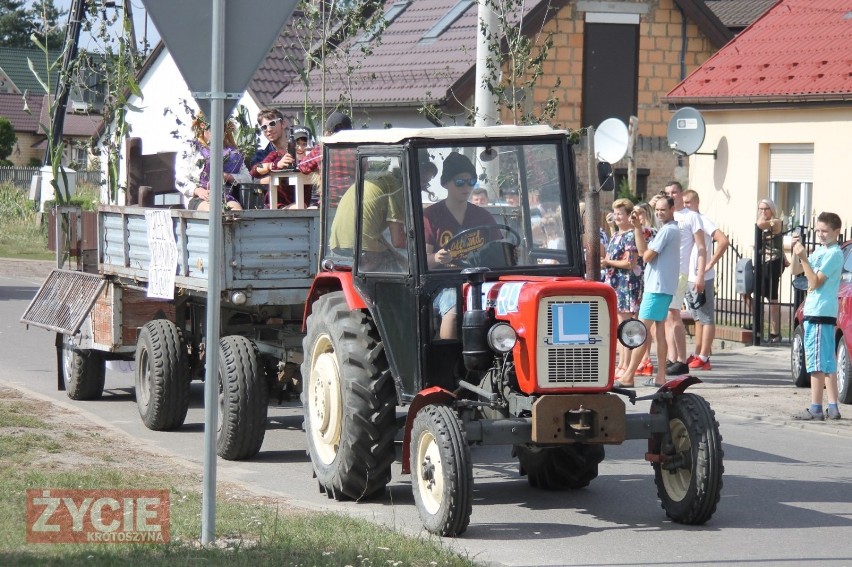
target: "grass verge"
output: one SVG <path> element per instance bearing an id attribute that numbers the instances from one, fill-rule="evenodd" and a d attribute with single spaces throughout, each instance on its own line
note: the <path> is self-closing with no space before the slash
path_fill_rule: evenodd
<path id="1" fill-rule="evenodd" d="M 24 398 L 15 390 L 0 387 L 0 564 L 6 566 L 60 564 L 67 565 L 218 565 L 239 566 L 276 565 L 429 566 L 469 566 L 475 563 L 440 546 L 438 540 L 405 536 L 365 521 L 332 514 L 296 510 L 273 498 L 253 496 L 238 488 L 220 483 L 217 498 L 217 546 L 200 547 L 201 515 L 200 475 L 182 471 L 167 457 L 144 453 L 138 446 L 128 446 L 127 439 L 89 424 L 82 417 L 42 401 Z M 26 544 L 25 490 L 34 488 L 117 489 L 169 489 L 172 541 L 167 544 Z"/>

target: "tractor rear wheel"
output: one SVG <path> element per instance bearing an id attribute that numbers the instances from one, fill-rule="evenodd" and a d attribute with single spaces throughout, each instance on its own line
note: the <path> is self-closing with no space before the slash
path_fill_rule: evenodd
<path id="1" fill-rule="evenodd" d="M 219 359 L 217 455 L 228 460 L 237 460 L 251 457 L 258 453 L 264 440 L 268 413 L 269 393 L 264 371 L 258 357 L 257 347 L 250 339 L 240 336 L 227 336 L 220 339 Z"/>
<path id="2" fill-rule="evenodd" d="M 184 424 L 189 404 L 190 379 L 187 353 L 181 330 L 172 322 L 164 319 L 150 321 L 143 326 L 138 339 L 136 353 L 135 391 L 137 404 L 143 423 L 151 430 L 163 431 L 176 429 Z"/>
<path id="3" fill-rule="evenodd" d="M 661 454 L 667 461 L 663 463 L 652 463 L 658 494 L 667 516 L 676 522 L 684 524 L 703 524 L 712 517 L 720 497 L 724 469 L 723 460 L 722 439 L 714 413 L 704 398 L 687 393 L 676 396 L 672 401 L 669 410 L 670 448 L 661 447 L 663 436 L 657 436 L 650 440 L 651 453 Z"/>
<path id="4" fill-rule="evenodd" d="M 303 386 L 302 396 L 309 453 L 321 489 L 334 499 L 367 499 L 383 493 L 391 477 L 391 465 L 395 458 L 394 440 L 397 428 L 396 417 L 396 392 L 381 339 L 369 315 L 359 310 L 350 310 L 341 291 L 322 295 L 315 303 L 307 322 L 307 333 L 303 343 L 305 356 L 302 368 Z"/>
<path id="5" fill-rule="evenodd" d="M 473 478 L 470 451 L 460 422 L 451 407 L 440 405 L 427 405 L 418 412 L 413 424 L 411 434 L 410 468 L 412 476 L 412 487 L 415 501 L 423 525 L 430 533 L 441 536 L 457 536 L 463 533 L 468 526 L 472 509 Z"/>
<path id="6" fill-rule="evenodd" d="M 554 447 L 543 447 L 531 445 L 515 445 L 514 451 L 519 461 L 520 475 L 527 475 L 530 486 L 541 489 L 552 490 L 581 489 L 585 487 L 598 476 L 598 466 L 605 457 L 604 446 L 578 443 Z"/>
<path id="7" fill-rule="evenodd" d="M 84 349 L 77 349 L 74 339 L 62 333 L 61 337 L 60 356 L 61 363 L 60 370 L 68 397 L 73 400 L 95 400 L 101 398 L 105 383 L 105 360 L 99 351 Z"/>

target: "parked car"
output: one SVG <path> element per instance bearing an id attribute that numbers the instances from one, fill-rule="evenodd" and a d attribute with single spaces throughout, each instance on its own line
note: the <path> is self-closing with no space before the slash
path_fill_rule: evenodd
<path id="1" fill-rule="evenodd" d="M 843 243 L 842 247 L 844 260 L 839 291 L 839 311 L 837 320 L 835 337 L 837 360 L 837 382 L 840 403 L 852 404 L 852 387 L 850 387 L 850 377 L 852 377 L 852 358 L 849 353 L 852 349 L 852 240 Z M 806 370 L 804 354 L 803 309 L 804 303 L 798 307 L 794 320 L 794 331 L 791 352 L 791 364 L 792 378 L 796 386 L 804 388 L 810 387 L 810 375 Z"/>

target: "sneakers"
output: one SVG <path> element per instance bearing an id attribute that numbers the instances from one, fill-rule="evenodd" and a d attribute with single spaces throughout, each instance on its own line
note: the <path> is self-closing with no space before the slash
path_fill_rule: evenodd
<path id="1" fill-rule="evenodd" d="M 826 420 L 841 420 L 841 415 L 839 409 L 831 408 L 833 407 L 828 407 L 825 412 L 824 416 Z"/>
<path id="2" fill-rule="evenodd" d="M 691 368 L 694 361 L 699 360 L 699 357 L 698 357 L 693 354 L 690 354 L 686 361 L 687 366 Z"/>
<path id="3" fill-rule="evenodd" d="M 807 408 L 802 411 L 791 416 L 793 420 L 804 420 L 806 421 L 811 420 L 823 421 L 825 418 L 824 413 L 815 414 L 811 412 L 809 408 Z M 839 411 L 836 418 L 833 417 L 829 419 L 839 419 Z"/>
<path id="4" fill-rule="evenodd" d="M 671 376 L 677 376 L 684 375 L 689 373 L 689 367 L 685 363 L 677 361 L 667 367 L 666 371 L 666 375 Z"/>
<path id="5" fill-rule="evenodd" d="M 703 361 L 698 357 L 694 357 L 692 361 L 687 364 L 689 369 L 696 370 L 707 371 L 712 370 L 712 366 L 709 359 L 707 361 Z"/>
<path id="6" fill-rule="evenodd" d="M 654 376 L 654 367 L 650 359 L 646 359 L 641 362 L 639 367 L 637 368 L 636 375 L 643 376 Z"/>

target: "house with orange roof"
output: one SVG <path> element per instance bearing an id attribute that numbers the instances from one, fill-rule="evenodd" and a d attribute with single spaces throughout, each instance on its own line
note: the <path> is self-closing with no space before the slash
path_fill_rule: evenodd
<path id="1" fill-rule="evenodd" d="M 700 154 L 689 157 L 688 187 L 700 192 L 702 211 L 715 219 L 739 242 L 752 243 L 758 199 L 773 198 L 789 226 L 809 223 L 813 215 L 825 210 L 835 212 L 847 223 L 852 225 L 852 209 L 847 180 L 852 159 L 852 0 L 781 0 L 681 82 L 662 99 L 673 110 L 690 105 L 702 114 L 706 131 Z"/>

